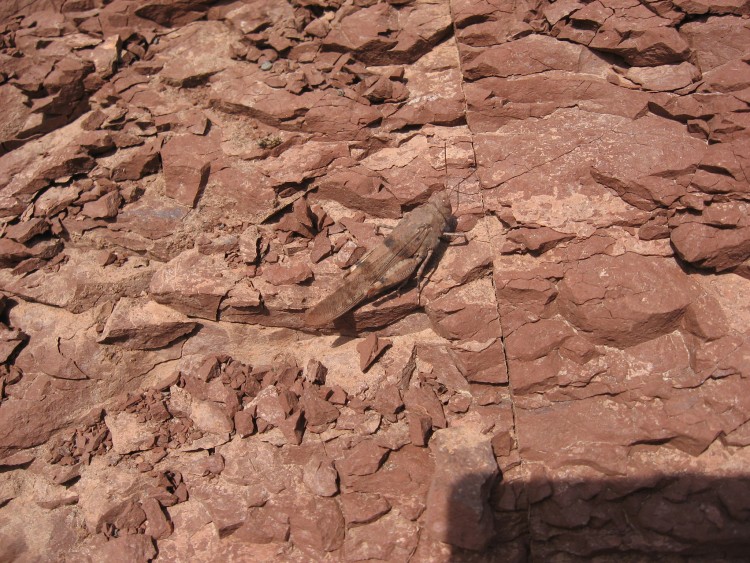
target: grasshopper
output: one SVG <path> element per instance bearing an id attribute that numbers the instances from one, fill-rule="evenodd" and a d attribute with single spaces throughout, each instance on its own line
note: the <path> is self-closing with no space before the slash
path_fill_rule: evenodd
<path id="1" fill-rule="evenodd" d="M 340 286 L 305 313 L 306 325 L 313 327 L 321 327 L 335 320 L 369 298 L 388 289 L 406 282 L 416 270 L 419 278 L 443 235 L 450 223 L 452 212 L 448 194 L 444 192 L 438 192 L 433 194 L 425 204 L 405 214 L 389 235 L 380 244 L 365 255 L 344 277 Z"/>

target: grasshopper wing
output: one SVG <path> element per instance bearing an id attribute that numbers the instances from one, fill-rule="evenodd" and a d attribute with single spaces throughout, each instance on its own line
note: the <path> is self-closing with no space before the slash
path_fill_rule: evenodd
<path id="1" fill-rule="evenodd" d="M 400 243 L 393 236 L 386 237 L 383 243 L 379 245 L 363 257 L 359 263 L 345 276 L 344 281 L 338 288 L 306 312 L 305 319 L 308 326 L 323 326 L 339 317 L 368 297 L 374 285 L 398 262 L 412 257 L 419 248 L 429 231 L 429 226 L 420 226 L 411 237 Z"/>

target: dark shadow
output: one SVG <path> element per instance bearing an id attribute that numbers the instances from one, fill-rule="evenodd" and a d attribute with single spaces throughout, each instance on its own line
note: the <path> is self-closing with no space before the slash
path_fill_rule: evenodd
<path id="1" fill-rule="evenodd" d="M 746 474 L 724 477 L 693 473 L 651 473 L 635 476 L 588 479 L 566 478 L 535 478 L 511 481 L 500 479 L 484 497 L 483 510 L 492 518 L 493 526 L 487 537 L 489 543 L 484 549 L 469 549 L 451 545 L 451 562 L 637 561 L 750 562 L 750 467 Z M 480 544 L 483 535 L 477 531 L 485 517 L 465 506 L 477 489 L 477 475 L 468 475 L 457 483 L 451 494 L 448 509 L 448 534 L 452 544 Z M 535 464 L 538 473 L 545 473 L 540 464 Z"/>
<path id="2" fill-rule="evenodd" d="M 355 338 L 354 336 L 344 335 L 342 335 L 344 334 L 340 335 L 336 338 L 331 345 L 331 348 L 336 348 L 345 344 L 349 342 Z"/>

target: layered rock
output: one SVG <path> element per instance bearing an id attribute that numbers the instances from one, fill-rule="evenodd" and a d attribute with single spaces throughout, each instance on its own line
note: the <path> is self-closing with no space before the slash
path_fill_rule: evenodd
<path id="1" fill-rule="evenodd" d="M 747 2 L 699 0 L 648 3 L 564 0 L 549 2 L 262 0 L 230 2 L 35 1 L 0 5 L 0 100 L 4 110 L 0 136 L 0 559 L 225 560 L 463 561 L 654 558 L 742 559 L 747 551 L 747 453 L 750 446 L 750 405 L 747 398 L 750 253 L 747 213 L 750 76 Z M 450 193 L 453 235 L 437 248 L 421 279 L 368 299 L 323 332 L 305 325 L 304 311 L 347 280 L 346 274 L 409 211 L 443 189 Z"/>

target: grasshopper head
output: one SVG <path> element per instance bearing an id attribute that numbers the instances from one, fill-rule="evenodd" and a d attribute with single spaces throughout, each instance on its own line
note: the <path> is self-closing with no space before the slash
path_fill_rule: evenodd
<path id="1" fill-rule="evenodd" d="M 452 208 L 450 203 L 449 196 L 448 192 L 443 191 L 434 193 L 429 197 L 428 203 L 432 204 L 440 213 L 447 220 L 451 217 L 452 213 Z"/>

